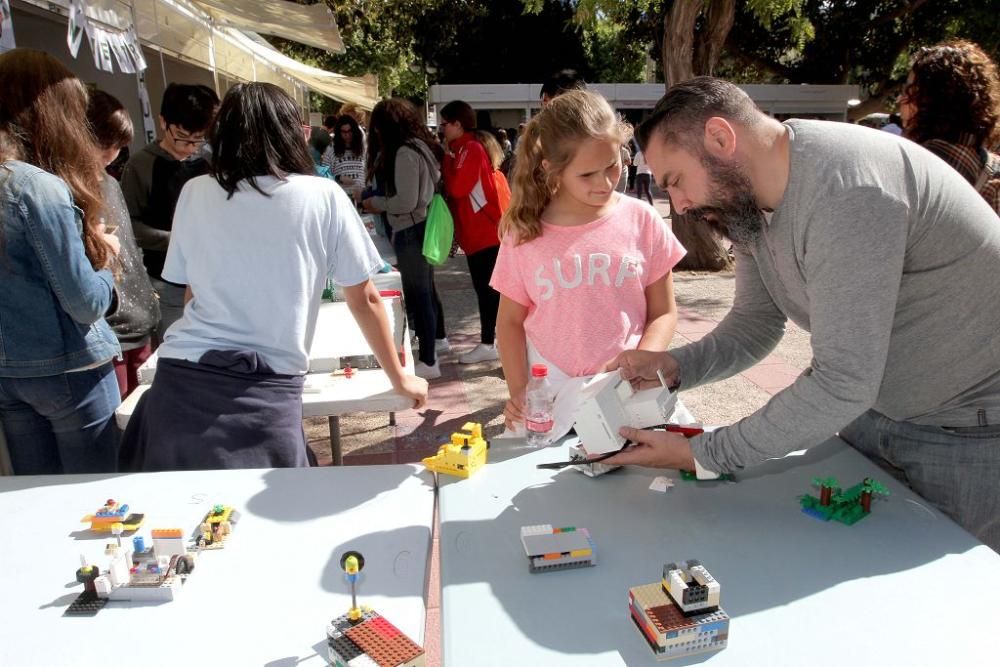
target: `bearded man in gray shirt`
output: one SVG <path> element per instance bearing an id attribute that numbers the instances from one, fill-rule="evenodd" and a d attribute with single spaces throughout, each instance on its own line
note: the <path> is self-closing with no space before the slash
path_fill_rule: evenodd
<path id="1" fill-rule="evenodd" d="M 639 444 L 607 462 L 678 468 L 730 472 L 818 444 L 837 433 L 993 548 L 1000 551 L 1000 280 L 1000 219 L 956 171 L 916 144 L 890 134 L 843 123 L 797 120 L 781 123 L 758 110 L 748 96 L 736 86 L 705 76 L 672 87 L 637 134 L 657 181 L 668 191 L 674 208 L 718 229 L 735 243 L 736 285 L 734 307 L 714 331 L 696 343 L 668 352 L 627 351 L 608 365 L 630 379 L 655 379 L 657 370 L 688 388 L 724 379 L 755 365 L 776 347 L 788 318 L 811 333 L 813 360 L 800 377 L 754 414 L 730 426 L 688 440 L 675 433 L 624 430 L 622 434 Z"/>

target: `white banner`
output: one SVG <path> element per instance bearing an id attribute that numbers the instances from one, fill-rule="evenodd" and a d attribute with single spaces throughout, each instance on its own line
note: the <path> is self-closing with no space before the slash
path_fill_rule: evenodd
<path id="1" fill-rule="evenodd" d="M 0 0 L 0 53 L 16 48 L 12 22 L 12 15 L 9 0 Z"/>
<path id="2" fill-rule="evenodd" d="M 67 43 L 70 52 L 74 59 L 77 57 L 80 45 L 87 28 L 88 23 L 84 6 L 82 0 L 71 0 L 68 10 L 68 20 Z"/>
<path id="3" fill-rule="evenodd" d="M 125 73 L 133 73 L 146 69 L 146 62 L 133 25 L 124 31 L 101 26 L 91 21 L 87 14 L 87 0 L 70 0 L 67 36 L 67 45 L 72 56 L 76 59 L 83 36 L 87 35 L 96 68 L 110 73 L 114 73 L 114 63 L 117 62 L 118 69 Z M 0 0 L 1 4 L 9 0 Z"/>

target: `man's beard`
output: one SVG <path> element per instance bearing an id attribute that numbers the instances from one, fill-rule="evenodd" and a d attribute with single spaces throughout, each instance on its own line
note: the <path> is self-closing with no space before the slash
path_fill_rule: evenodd
<path id="1" fill-rule="evenodd" d="M 690 209 L 686 212 L 692 219 L 703 221 L 721 235 L 736 244 L 748 247 L 754 245 L 761 235 L 765 222 L 765 217 L 758 203 L 749 179 L 738 165 L 722 161 L 706 153 L 701 156 L 702 163 L 706 168 L 710 185 L 710 203 L 706 206 Z"/>

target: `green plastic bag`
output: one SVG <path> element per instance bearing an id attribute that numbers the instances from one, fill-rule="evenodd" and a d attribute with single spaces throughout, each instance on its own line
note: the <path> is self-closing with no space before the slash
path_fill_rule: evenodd
<path id="1" fill-rule="evenodd" d="M 423 254 L 429 263 L 435 266 L 443 265 L 448 258 L 452 246 L 454 235 L 454 223 L 447 205 L 441 194 L 435 194 L 429 206 L 423 246 Z"/>

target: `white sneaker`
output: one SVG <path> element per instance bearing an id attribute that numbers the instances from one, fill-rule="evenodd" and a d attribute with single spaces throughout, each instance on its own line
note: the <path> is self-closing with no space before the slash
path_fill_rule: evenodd
<path id="1" fill-rule="evenodd" d="M 438 363 L 436 362 L 432 365 L 428 365 L 420 361 L 416 361 L 414 368 L 414 374 L 418 377 L 428 380 L 440 378 L 441 376 L 441 371 Z"/>
<path id="2" fill-rule="evenodd" d="M 450 343 L 446 337 L 441 339 L 436 339 L 435 344 L 435 349 L 437 353 L 447 353 L 451 351 Z"/>
<path id="3" fill-rule="evenodd" d="M 458 361 L 462 364 L 473 364 L 488 361 L 498 360 L 498 354 L 495 345 L 479 344 L 470 351 L 460 356 Z"/>

